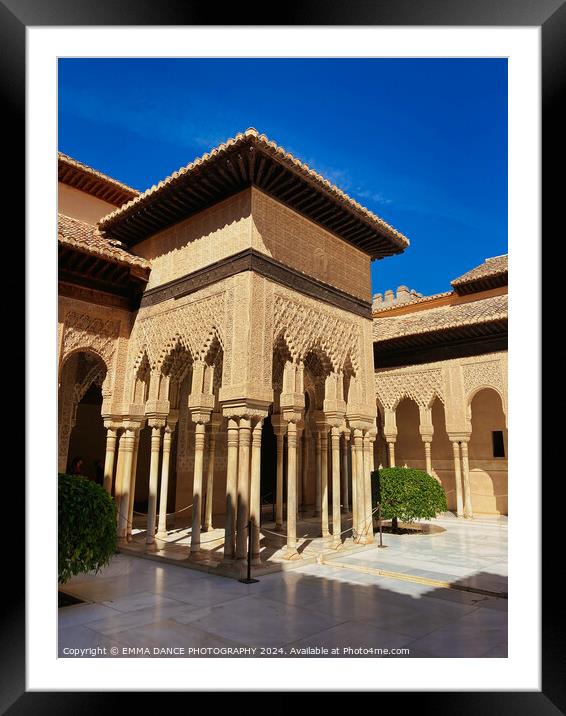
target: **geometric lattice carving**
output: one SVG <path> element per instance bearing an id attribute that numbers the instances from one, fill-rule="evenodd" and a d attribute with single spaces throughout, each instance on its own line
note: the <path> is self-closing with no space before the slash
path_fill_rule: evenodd
<path id="1" fill-rule="evenodd" d="M 401 400 L 406 397 L 412 399 L 421 407 L 430 407 L 434 397 L 438 397 L 444 403 L 444 398 L 442 388 L 442 375 L 440 369 L 432 369 L 430 370 L 422 370 L 412 373 L 408 372 L 396 373 L 379 372 L 375 374 L 376 393 L 377 397 L 384 408 L 394 409 Z"/>
<path id="2" fill-rule="evenodd" d="M 359 374 L 360 366 L 359 346 L 360 336 L 360 327 L 353 322 L 344 320 L 331 311 L 327 311 L 310 301 L 299 302 L 282 295 L 275 295 L 274 302 L 273 338 L 275 342 L 279 336 L 283 336 L 294 360 L 302 360 L 312 350 L 321 349 L 330 360 L 335 371 L 341 371 L 349 355 L 355 371 Z"/>
<path id="3" fill-rule="evenodd" d="M 79 350 L 91 350 L 99 355 L 105 362 L 107 367 L 111 366 L 113 356 L 115 352 L 117 339 L 119 334 L 120 322 L 116 320 L 104 320 L 92 317 L 88 314 L 71 311 L 65 314 L 63 342 L 61 354 L 63 362 L 72 351 Z"/>
<path id="4" fill-rule="evenodd" d="M 485 361 L 463 365 L 463 380 L 465 393 L 467 397 L 478 388 L 483 387 L 491 387 L 496 389 L 503 398 L 505 392 L 503 378 L 499 359 L 491 361 Z"/>
<path id="5" fill-rule="evenodd" d="M 159 368 L 168 354 L 175 345 L 179 344 L 190 353 L 194 360 L 204 360 L 215 336 L 223 348 L 224 344 L 224 330 L 225 314 L 224 291 L 210 297 L 198 300 L 156 315 L 138 319 L 135 326 L 135 335 L 133 336 L 134 354 L 137 358 L 144 350 L 147 354 L 151 368 Z"/>

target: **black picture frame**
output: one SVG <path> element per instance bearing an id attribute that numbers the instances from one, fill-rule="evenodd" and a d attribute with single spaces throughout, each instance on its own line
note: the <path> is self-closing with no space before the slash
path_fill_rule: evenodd
<path id="1" fill-rule="evenodd" d="M 558 148 L 563 145 L 564 112 L 560 105 L 566 74 L 566 4 L 561 0 L 401 0 L 296 1 L 273 5 L 248 3 L 221 6 L 189 0 L 95 0 L 0 0 L 0 101 L 4 138 L 11 138 L 4 145 L 5 204 L 12 218 L 25 219 L 25 31 L 27 26 L 145 25 L 384 25 L 409 26 L 537 26 L 541 28 L 542 53 L 543 171 L 543 228 L 558 227 L 556 214 L 563 206 L 563 182 L 554 179 L 563 175 Z M 544 594 L 542 613 L 542 690 L 538 692 L 452 692 L 446 683 L 447 692 L 380 693 L 376 708 L 392 708 L 386 703 L 395 701 L 394 709 L 404 708 L 405 699 L 418 697 L 419 713 L 431 711 L 438 715 L 503 714 L 548 716 L 566 712 L 566 691 L 564 684 L 565 642 L 558 610 L 550 601 L 555 579 L 549 560 L 556 560 L 557 550 L 545 549 L 542 557 Z M 4 564 L 6 606 L 1 613 L 0 670 L 0 712 L 16 716 L 27 714 L 94 714 L 113 707 L 116 701 L 130 709 L 132 694 L 27 692 L 25 688 L 25 636 L 24 543 L 5 539 Z M 20 473 L 5 478 L 8 495 L 5 505 L 21 516 L 25 509 L 24 478 Z M 546 545 L 560 545 L 559 532 L 561 519 L 545 519 L 543 539 Z M 3 277 L 8 296 L 22 284 L 16 269 Z M 11 236 L 13 259 L 25 263 L 24 242 Z M 537 475 L 529 459 L 522 477 L 527 490 Z M 22 335 L 23 322 L 10 315 L 12 336 Z M 11 360 L 21 365 L 24 361 L 23 337 Z M 153 694 L 143 694 L 145 708 L 160 707 Z M 551 498 L 547 489 L 542 503 L 549 509 Z M 541 427 L 530 425 L 524 429 L 535 430 Z"/>

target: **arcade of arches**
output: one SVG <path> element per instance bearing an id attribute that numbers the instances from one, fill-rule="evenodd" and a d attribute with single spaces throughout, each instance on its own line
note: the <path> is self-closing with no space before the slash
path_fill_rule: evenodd
<path id="1" fill-rule="evenodd" d="M 248 548 L 247 525 L 252 520 L 251 550 L 254 564 L 260 562 L 262 504 L 273 504 L 275 526 L 286 539 L 286 559 L 297 559 L 297 518 L 314 517 L 329 546 L 338 547 L 347 535 L 360 544 L 374 541 L 370 473 L 379 465 L 416 465 L 436 476 L 447 490 L 449 508 L 465 518 L 477 513 L 507 514 L 506 351 L 382 368 L 374 355 L 376 319 L 371 307 L 370 261 L 402 251 L 409 243 L 399 232 L 351 200 L 254 130 L 248 130 L 143 195 L 62 154 L 59 159 L 59 471 L 65 471 L 73 457 L 82 456 L 85 475 L 100 482 L 117 500 L 119 540 L 130 540 L 135 513 L 144 512 L 148 551 L 171 530 L 170 512 L 191 524 L 190 559 L 203 559 L 202 534 L 222 526 L 224 561 L 244 560 Z"/>

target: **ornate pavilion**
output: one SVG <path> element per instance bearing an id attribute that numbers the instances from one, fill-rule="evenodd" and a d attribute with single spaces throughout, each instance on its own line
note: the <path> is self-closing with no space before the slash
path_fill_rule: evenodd
<path id="1" fill-rule="evenodd" d="M 265 505 L 273 511 L 274 529 L 284 536 L 286 559 L 299 559 L 297 521 L 303 514 L 315 519 L 319 536 L 336 548 L 347 538 L 360 545 L 374 541 L 369 472 L 379 465 L 405 464 L 426 469 L 443 483 L 452 509 L 461 517 L 507 513 L 506 420 L 507 259 L 497 256 L 452 282 L 452 291 L 426 298 L 403 287 L 371 299 L 370 263 L 406 250 L 407 238 L 256 130 L 249 129 L 141 193 L 63 154 L 59 154 L 59 471 L 64 472 L 75 455 L 82 456 L 86 476 L 99 480 L 118 502 L 118 535 L 124 546 L 131 540 L 136 513 L 143 512 L 146 550 L 153 550 L 172 531 L 168 513 L 190 524 L 190 560 L 203 560 L 202 533 L 216 531 L 219 554 L 226 564 L 246 558 L 247 526 L 252 519 L 251 551 L 254 564 L 261 561 Z"/>

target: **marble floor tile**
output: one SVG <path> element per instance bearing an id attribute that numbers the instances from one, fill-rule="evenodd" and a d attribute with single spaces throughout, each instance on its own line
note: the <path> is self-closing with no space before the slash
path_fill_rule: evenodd
<path id="1" fill-rule="evenodd" d="M 187 648 L 204 647 L 242 646 L 230 638 L 221 637 L 214 633 L 208 632 L 193 624 L 183 624 L 168 618 L 145 626 L 141 629 L 134 628 L 120 633 L 119 638 L 121 644 L 128 647 L 168 648 L 181 647 Z M 187 686 L 189 686 L 190 674 L 188 674 Z"/>
<path id="2" fill-rule="evenodd" d="M 154 607 L 181 606 L 182 602 L 170 598 L 158 593 L 148 591 L 146 592 L 139 592 L 125 596 L 122 596 L 115 599 L 103 601 L 102 604 L 120 612 L 130 612 L 149 607 Z"/>
<path id="3" fill-rule="evenodd" d="M 119 642 L 114 637 L 103 635 L 83 625 L 76 625 L 59 629 L 58 640 L 58 658 L 91 658 L 95 657 L 106 658 L 111 658 L 108 654 L 100 653 L 101 649 L 105 648 L 108 650 L 113 647 L 119 646 Z"/>
<path id="4" fill-rule="evenodd" d="M 220 635 L 228 639 L 251 646 L 279 646 L 314 634 L 346 620 L 345 615 L 337 618 L 329 615 L 313 613 L 301 608 L 259 596 L 239 599 L 211 608 L 207 615 L 190 622 L 195 627 Z"/>
<path id="5" fill-rule="evenodd" d="M 168 619 L 178 619 L 189 613 L 199 610 L 200 608 L 176 602 L 174 606 L 158 604 L 153 607 L 148 607 L 129 612 L 116 612 L 103 618 L 88 623 L 88 628 L 101 634 L 109 635 L 118 634 L 123 631 L 136 627 L 144 627 L 149 624 Z"/>
<path id="6" fill-rule="evenodd" d="M 340 649 L 340 653 L 333 655 L 338 657 L 351 656 L 350 648 L 392 649 L 405 647 L 412 642 L 414 638 L 390 631 L 355 622 L 345 622 L 328 629 L 286 645 L 287 653 L 291 647 L 299 648 L 314 647 L 325 647 L 329 649 L 336 648 Z M 378 657 L 375 653 L 371 654 L 359 654 L 361 656 Z M 317 655 L 304 655 L 308 657 Z"/>
<path id="7" fill-rule="evenodd" d="M 116 614 L 115 610 L 103 604 L 76 604 L 58 609 L 58 618 L 59 628 L 63 629 L 68 627 L 80 625 Z"/>

